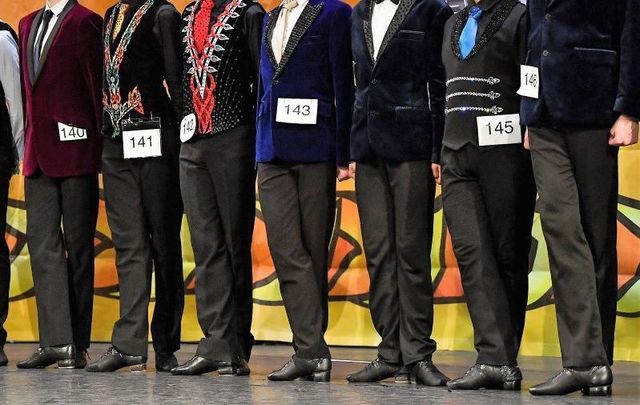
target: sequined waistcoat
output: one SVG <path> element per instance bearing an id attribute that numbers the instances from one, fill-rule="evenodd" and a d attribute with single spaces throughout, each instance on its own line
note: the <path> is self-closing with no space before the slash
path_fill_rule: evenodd
<path id="1" fill-rule="evenodd" d="M 478 144 L 476 117 L 520 113 L 520 97 L 516 94 L 520 81 L 520 50 L 516 42 L 518 26 L 524 7 L 513 10 L 518 0 L 507 0 L 502 2 L 484 31 L 479 31 L 476 45 L 469 56 L 463 60 L 460 54 L 459 42 L 460 34 L 466 20 L 467 9 L 452 17 L 453 24 L 448 24 L 444 34 L 443 51 L 443 61 L 447 76 L 446 86 L 445 129 L 443 145 L 456 150 L 468 143 Z"/>
<path id="2" fill-rule="evenodd" d="M 146 7 L 144 14 L 138 14 L 139 20 L 137 25 L 132 23 L 136 16 L 126 18 L 119 33 L 114 39 L 111 34 L 118 14 L 118 5 L 106 11 L 104 47 L 109 47 L 110 52 L 105 52 L 103 96 L 104 114 L 103 134 L 110 139 L 120 137 L 120 125 L 123 119 L 155 116 L 161 118 L 163 127 L 174 125 L 176 118 L 163 83 L 164 77 L 162 50 L 153 32 L 157 12 L 159 8 L 170 3 L 163 0 L 148 1 L 140 4 L 138 8 L 129 12 L 134 13 Z M 118 47 L 127 35 L 130 35 L 130 41 L 124 52 L 119 54 Z M 109 53 L 114 63 L 110 67 L 107 58 Z M 118 66 L 117 59 L 121 59 Z"/>
<path id="3" fill-rule="evenodd" d="M 193 20 L 197 11 L 195 3 L 186 8 L 183 14 L 183 30 L 185 50 L 184 61 L 185 59 L 183 87 L 184 105 L 183 117 L 193 113 L 197 116 L 196 136 L 206 136 L 229 130 L 246 123 L 253 123 L 255 119 L 256 89 L 256 79 L 246 38 L 241 29 L 247 6 L 251 4 L 251 0 L 230 0 L 223 5 L 224 8 L 219 17 L 212 22 L 208 39 L 209 45 L 202 55 L 194 54 L 199 60 L 194 60 L 193 39 L 194 41 Z"/>
<path id="4" fill-rule="evenodd" d="M 10 117 L 6 102 L 5 93 L 1 83 L 0 85 L 0 174 L 4 175 L 11 172 L 15 166 L 15 162 L 13 146 L 13 138 Z M 0 32 L 7 31 L 14 39 L 17 44 L 18 40 L 15 33 L 7 23 L 0 22 Z"/>

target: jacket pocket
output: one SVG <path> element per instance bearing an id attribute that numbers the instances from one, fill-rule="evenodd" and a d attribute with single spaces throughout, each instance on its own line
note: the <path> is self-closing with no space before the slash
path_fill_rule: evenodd
<path id="1" fill-rule="evenodd" d="M 421 40 L 425 37 L 425 33 L 421 31 L 409 30 L 399 30 L 397 35 L 398 37 L 399 38 L 415 40 Z"/>
<path id="2" fill-rule="evenodd" d="M 582 61 L 590 64 L 595 65 L 615 66 L 618 61 L 618 53 L 614 50 L 598 48 L 574 47 L 574 51 L 577 57 Z"/>
<path id="3" fill-rule="evenodd" d="M 429 121 L 430 117 L 428 109 L 403 106 L 395 107 L 395 120 L 402 123 L 425 123 Z"/>

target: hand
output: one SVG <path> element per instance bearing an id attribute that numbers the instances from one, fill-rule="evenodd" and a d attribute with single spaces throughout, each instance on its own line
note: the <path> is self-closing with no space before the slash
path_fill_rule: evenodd
<path id="1" fill-rule="evenodd" d="M 527 128 L 526 127 L 524 138 L 523 145 L 526 150 L 530 150 L 529 130 L 528 128 Z"/>
<path id="2" fill-rule="evenodd" d="M 356 162 L 351 162 L 349 165 L 349 176 L 354 179 L 355 179 L 356 173 Z"/>
<path id="3" fill-rule="evenodd" d="M 432 163 L 431 168 L 432 166 L 432 173 L 435 180 L 438 185 L 441 185 L 441 166 L 440 164 Z"/>
<path id="4" fill-rule="evenodd" d="M 619 116 L 619 117 L 614 124 L 610 132 L 609 145 L 614 146 L 627 146 L 632 145 L 638 142 L 638 137 L 639 125 L 638 121 L 633 118 L 623 114 Z"/>
<path id="5" fill-rule="evenodd" d="M 338 167 L 336 176 L 339 182 L 341 182 L 349 179 L 350 177 L 349 172 L 349 168 L 345 167 Z"/>

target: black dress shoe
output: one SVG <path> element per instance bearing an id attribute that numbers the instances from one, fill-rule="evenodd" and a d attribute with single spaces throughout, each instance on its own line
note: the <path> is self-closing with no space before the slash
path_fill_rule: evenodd
<path id="1" fill-rule="evenodd" d="M 437 369 L 437 367 L 430 361 L 425 360 L 417 363 L 412 367 L 411 374 L 416 383 L 428 386 L 436 387 L 437 386 L 445 386 L 450 379 Z"/>
<path id="2" fill-rule="evenodd" d="M 502 366 L 480 365 L 477 364 L 473 366 L 461 377 L 448 382 L 447 387 L 451 390 L 475 390 L 483 388 L 488 389 L 507 390 L 518 391 L 521 387 L 522 375 L 520 369 L 515 366 Z"/>
<path id="3" fill-rule="evenodd" d="M 57 363 L 62 364 L 62 368 L 71 368 L 75 367 L 75 349 L 73 344 L 55 347 L 47 346 L 49 347 L 40 347 L 27 359 L 17 363 L 17 368 L 25 369 L 44 368 Z"/>
<path id="4" fill-rule="evenodd" d="M 146 363 L 147 359 L 146 356 L 138 356 L 128 355 L 120 352 L 114 347 L 110 347 L 105 354 L 103 354 L 99 360 L 87 366 L 85 371 L 92 372 L 112 372 L 128 366 L 131 372 L 141 372 L 146 371 Z"/>
<path id="5" fill-rule="evenodd" d="M 376 382 L 394 377 L 401 369 L 400 365 L 389 363 L 379 359 L 377 359 L 367 365 L 361 370 L 353 374 L 347 375 L 347 380 L 351 383 Z"/>
<path id="6" fill-rule="evenodd" d="M 155 367 L 157 372 L 169 372 L 178 366 L 178 361 L 173 353 L 169 354 L 157 353 L 155 355 Z"/>
<path id="7" fill-rule="evenodd" d="M 75 359 L 66 359 L 58 361 L 57 364 L 58 368 L 65 369 L 82 369 L 86 367 L 88 354 L 86 350 L 82 350 L 84 351 L 76 352 Z"/>
<path id="8" fill-rule="evenodd" d="M 0 366 L 6 366 L 8 363 L 8 359 L 4 351 L 3 347 L 0 347 Z"/>
<path id="9" fill-rule="evenodd" d="M 231 363 L 219 363 L 218 373 L 222 376 L 246 376 L 250 374 L 250 369 L 246 361 L 246 360 L 239 358 L 237 360 Z"/>
<path id="10" fill-rule="evenodd" d="M 407 367 L 403 365 L 395 375 L 394 382 L 397 384 L 410 384 L 411 382 L 410 373 Z"/>
<path id="11" fill-rule="evenodd" d="M 330 382 L 330 377 L 332 364 L 330 359 L 326 358 L 312 359 L 302 359 L 294 356 L 279 370 L 273 372 L 268 375 L 267 378 L 272 381 L 292 381 L 298 379 L 303 379 L 308 381 L 321 382 Z"/>
<path id="12" fill-rule="evenodd" d="M 199 375 L 211 372 L 218 370 L 219 363 L 196 355 L 184 364 L 173 368 L 170 372 L 174 375 Z"/>
<path id="13" fill-rule="evenodd" d="M 532 387 L 528 391 L 533 395 L 564 395 L 581 390 L 584 395 L 597 396 L 610 396 L 612 393 L 611 385 L 613 381 L 613 377 L 612 372 L 609 366 L 595 366 L 585 370 L 581 370 L 573 368 L 565 368 L 558 374 L 545 382 Z"/>

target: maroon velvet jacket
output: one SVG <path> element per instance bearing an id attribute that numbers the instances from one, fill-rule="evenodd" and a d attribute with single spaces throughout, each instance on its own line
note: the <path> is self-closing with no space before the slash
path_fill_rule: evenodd
<path id="1" fill-rule="evenodd" d="M 34 176 L 40 171 L 50 177 L 66 177 L 92 174 L 100 171 L 102 140 L 100 132 L 102 115 L 102 17 L 71 0 L 60 15 L 48 39 L 44 44 L 38 73 L 33 70 L 33 50 L 43 10 L 35 12 L 23 18 L 19 25 L 19 33 L 21 52 L 21 77 L 25 100 L 25 150 L 23 172 L 24 176 Z M 88 140 L 60 142 L 58 132 L 58 122 L 88 130 Z"/>

